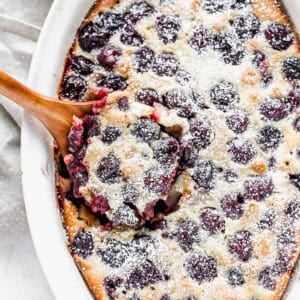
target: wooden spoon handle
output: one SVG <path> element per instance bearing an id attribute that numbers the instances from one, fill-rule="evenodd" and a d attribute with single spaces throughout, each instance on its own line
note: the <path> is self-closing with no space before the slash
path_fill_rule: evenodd
<path id="1" fill-rule="evenodd" d="M 93 102 L 83 102 L 63 101 L 47 97 L 29 88 L 8 74 L 0 70 L 0 94 L 2 94 L 33 114 L 35 117 L 41 121 L 54 137 L 60 146 L 61 150 L 65 153 L 66 145 L 66 137 L 71 125 L 73 115 L 81 117 L 90 112 L 92 107 Z"/>
<path id="2" fill-rule="evenodd" d="M 29 111 L 34 114 L 40 105 L 44 105 L 45 100 L 53 102 L 53 99 L 44 96 L 40 94 L 29 88 L 19 81 L 14 78 L 8 74 L 0 70 L 0 93 L 21 106 L 25 109 Z"/>
<path id="3" fill-rule="evenodd" d="M 8 74 L 0 70 L 0 93 L 13 101 L 18 104 L 22 107 L 30 112 L 41 121 L 46 125 L 45 118 L 46 116 L 46 120 L 57 120 L 60 122 L 67 123 L 70 127 L 70 119 L 74 115 L 82 116 L 91 110 L 92 102 L 81 102 L 63 101 L 51 98 L 43 95 L 31 89 Z"/>

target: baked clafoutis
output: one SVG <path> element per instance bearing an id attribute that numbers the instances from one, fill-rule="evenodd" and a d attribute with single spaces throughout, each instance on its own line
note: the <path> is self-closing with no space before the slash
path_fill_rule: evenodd
<path id="1" fill-rule="evenodd" d="M 75 116 L 69 135 L 69 154 L 57 159 L 59 197 L 70 250 L 95 299 L 150 300 L 245 300 L 282 299 L 300 251 L 300 51 L 297 34 L 279 2 L 272 0 L 101 0 L 96 2 L 81 25 L 68 55 L 59 91 L 60 98 L 75 101 L 95 100 L 93 111 L 80 120 Z"/>

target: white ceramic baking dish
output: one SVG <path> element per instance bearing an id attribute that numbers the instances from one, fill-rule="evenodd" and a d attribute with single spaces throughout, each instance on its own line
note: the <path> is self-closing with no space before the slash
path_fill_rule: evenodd
<path id="1" fill-rule="evenodd" d="M 67 300 L 87 300 L 92 298 L 66 247 L 66 238 L 62 225 L 56 198 L 53 153 L 53 140 L 45 128 L 30 115 L 25 112 L 22 129 L 22 150 L 23 190 L 28 220 L 37 254 L 47 279 L 56 299 Z M 28 84 L 33 88 L 49 96 L 57 97 L 57 89 L 62 72 L 65 57 L 70 47 L 77 28 L 95 0 L 55 0 L 45 23 L 37 46 L 30 71 Z M 285 4 L 300 33 L 300 0 L 285 0 Z M 300 299 L 300 288 L 298 272 L 293 276 L 297 278 L 290 288 L 287 299 L 292 300 Z"/>

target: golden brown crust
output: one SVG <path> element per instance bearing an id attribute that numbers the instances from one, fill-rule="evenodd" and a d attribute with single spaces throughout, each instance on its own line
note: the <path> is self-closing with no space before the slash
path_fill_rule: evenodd
<path id="1" fill-rule="evenodd" d="M 94 265 L 92 261 L 84 260 L 80 258 L 77 256 L 73 256 L 75 261 L 78 266 L 78 267 L 81 272 L 83 277 L 90 289 L 92 293 L 96 300 L 103 300 L 104 298 L 104 294 L 105 292 L 103 286 L 103 280 L 104 279 L 99 276 L 99 272 L 96 272 L 95 269 Z"/>
<path id="2" fill-rule="evenodd" d="M 254 14 L 260 19 L 266 21 L 276 21 L 283 24 L 288 24 L 289 20 L 287 16 L 284 12 L 281 2 L 277 0 L 262 0 L 264 1 L 258 0 L 254 0 L 252 5 L 253 5 Z"/>
<path id="3" fill-rule="evenodd" d="M 97 300 L 101 300 L 104 298 L 103 279 L 99 277 L 99 274 L 95 273 L 95 267 L 92 260 L 83 259 L 76 255 L 72 255 L 83 277 L 93 294 Z M 71 202 L 64 198 L 63 203 L 63 208 L 62 212 L 64 219 L 65 227 L 68 233 L 70 243 L 72 242 L 74 237 L 76 233 L 82 229 L 85 229 L 87 226 L 86 222 L 82 220 L 81 222 L 79 219 L 79 215 L 78 210 Z"/>
<path id="4" fill-rule="evenodd" d="M 95 16 L 101 12 L 103 12 L 110 9 L 111 8 L 116 4 L 118 3 L 118 0 L 102 0 L 100 1 L 96 1 L 94 5 L 93 6 L 85 19 L 87 21 L 92 20 Z"/>

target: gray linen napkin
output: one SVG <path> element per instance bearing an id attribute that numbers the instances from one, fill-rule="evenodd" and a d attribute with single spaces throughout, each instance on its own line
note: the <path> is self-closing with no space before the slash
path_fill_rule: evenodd
<path id="1" fill-rule="evenodd" d="M 23 201 L 21 183 L 20 157 L 20 131 L 22 112 L 20 108 L 3 97 L 0 97 L 0 283 L 0 291 L 1 299 L 49 300 L 53 298 L 41 269 L 32 244 L 26 218 Z M 0 0 L 0 69 L 5 70 L 25 83 L 31 60 L 40 31 L 39 27 L 17 20 L 16 18 L 41 26 L 49 10 L 52 0 Z"/>
<path id="2" fill-rule="evenodd" d="M 28 227 L 26 219 L 22 195 L 19 145 L 20 141 L 20 130 L 22 111 L 18 106 L 1 96 L 0 101 L 0 192 L 0 243 L 10 242 L 26 238 L 28 238 Z M 36 41 L 39 35 L 40 28 L 6 17 L 0 16 L 0 69 L 6 71 L 22 81 L 26 81 L 26 79 Z"/>

